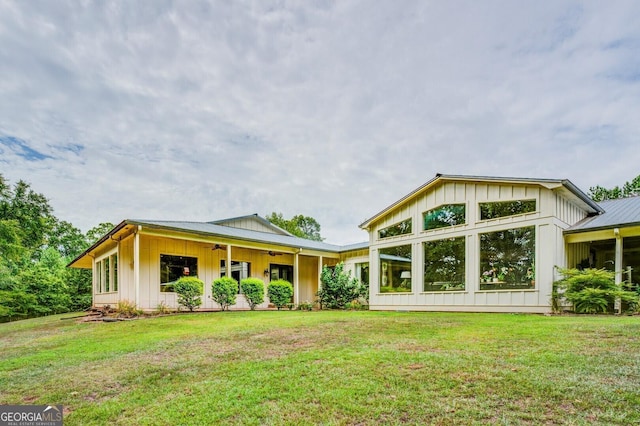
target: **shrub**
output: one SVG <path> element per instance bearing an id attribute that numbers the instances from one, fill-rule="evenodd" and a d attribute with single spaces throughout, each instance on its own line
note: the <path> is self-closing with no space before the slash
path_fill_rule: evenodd
<path id="1" fill-rule="evenodd" d="M 182 277 L 176 281 L 174 285 L 174 290 L 178 296 L 178 302 L 180 306 L 183 306 L 192 311 L 201 305 L 202 301 L 201 297 L 203 293 L 204 283 L 196 277 Z"/>
<path id="2" fill-rule="evenodd" d="M 293 286 L 288 281 L 282 280 L 276 280 L 271 282 L 268 286 L 268 297 L 271 303 L 273 303 L 279 310 L 284 307 L 291 303 L 291 300 L 293 296 Z"/>
<path id="3" fill-rule="evenodd" d="M 311 302 L 307 301 L 303 301 L 298 304 L 297 309 L 300 310 L 312 311 L 313 309 L 314 304 Z"/>
<path id="4" fill-rule="evenodd" d="M 333 309 L 345 309 L 348 304 L 361 298 L 368 299 L 368 287 L 360 283 L 357 278 L 351 277 L 351 273 L 344 273 L 344 263 L 341 262 L 332 269 L 325 266 L 322 271 L 321 276 L 322 287 L 317 293 L 321 307 L 325 307 Z"/>
<path id="5" fill-rule="evenodd" d="M 613 312 L 616 300 L 620 299 L 631 311 L 636 310 L 638 305 L 638 295 L 633 292 L 623 290 L 621 285 L 615 284 L 615 273 L 602 269 L 559 269 L 564 278 L 556 283 L 557 287 L 556 301 L 552 304 L 559 305 L 560 294 L 572 304 L 576 313 L 584 313 L 593 314 L 598 313 Z"/>
<path id="6" fill-rule="evenodd" d="M 157 305 L 156 312 L 159 315 L 163 315 L 168 314 L 172 311 L 171 310 L 166 304 L 164 301 L 162 301 Z"/>
<path id="7" fill-rule="evenodd" d="M 115 311 L 118 317 L 131 318 L 137 317 L 143 314 L 142 310 L 137 308 L 136 304 L 128 300 L 122 300 L 118 302 L 117 307 Z M 110 309 L 107 305 L 106 309 L 107 313 Z"/>
<path id="8" fill-rule="evenodd" d="M 212 288 L 212 299 L 219 304 L 222 310 L 228 310 L 228 307 L 236 303 L 236 296 L 238 288 L 238 283 L 235 279 L 228 277 L 223 277 L 213 281 Z"/>
<path id="9" fill-rule="evenodd" d="M 262 280 L 258 278 L 247 278 L 240 281 L 241 290 L 245 297 L 249 305 L 251 310 L 255 310 L 256 306 L 264 302 L 264 284 Z"/>

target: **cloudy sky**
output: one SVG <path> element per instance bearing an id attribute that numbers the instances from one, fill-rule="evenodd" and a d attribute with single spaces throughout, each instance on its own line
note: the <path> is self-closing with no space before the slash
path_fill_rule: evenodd
<path id="1" fill-rule="evenodd" d="M 0 1 L 0 173 L 13 183 L 22 178 L 50 199 L 56 215 L 85 231 L 103 221 L 118 222 L 126 218 L 204 221 L 253 213 L 315 216 L 328 243 L 352 243 L 368 238 L 358 224 L 439 173 L 554 178 L 567 178 L 586 191 L 593 185 L 613 186 L 635 178 L 640 172 L 640 1 L 298 1 L 38 1 Z"/>

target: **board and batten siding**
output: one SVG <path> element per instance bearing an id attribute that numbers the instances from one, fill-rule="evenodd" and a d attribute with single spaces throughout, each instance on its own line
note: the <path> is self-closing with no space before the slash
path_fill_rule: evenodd
<path id="1" fill-rule="evenodd" d="M 587 214 L 556 192 L 536 184 L 460 181 L 446 181 L 427 189 L 370 225 L 370 309 L 375 310 L 397 310 L 438 311 L 549 312 L 552 284 L 556 277 L 555 265 L 565 264 L 565 248 L 562 231 L 568 223 L 579 220 Z M 480 234 L 525 226 L 535 226 L 536 282 L 534 289 L 494 290 L 480 290 Z M 464 291 L 445 291 L 423 292 L 424 259 L 423 242 L 464 236 L 466 240 L 466 287 Z M 412 293 L 379 293 L 379 249 L 408 244 L 412 246 Z M 423 213 L 445 204 L 466 204 L 466 224 L 431 230 L 423 231 Z M 524 214 L 487 220 L 480 220 L 478 203 L 536 199 L 536 211 Z M 400 222 L 412 218 L 412 233 L 380 239 L 379 230 Z M 559 210 L 562 214 L 562 218 L 557 217 Z"/>
<path id="2" fill-rule="evenodd" d="M 257 220 L 252 218 L 239 218 L 239 219 L 228 221 L 226 221 L 221 225 L 230 227 L 262 232 L 274 234 L 284 234 L 277 232 L 272 228 Z"/>

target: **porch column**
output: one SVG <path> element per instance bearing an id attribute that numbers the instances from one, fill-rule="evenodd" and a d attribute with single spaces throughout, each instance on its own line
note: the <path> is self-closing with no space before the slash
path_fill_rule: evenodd
<path id="1" fill-rule="evenodd" d="M 622 282 L 622 263 L 623 255 L 622 257 L 623 244 L 622 237 L 619 232 L 618 228 L 614 228 L 615 242 L 615 283 L 619 286 Z M 621 302 L 620 298 L 616 298 L 614 305 L 614 311 L 620 314 L 621 312 Z"/>
<path id="2" fill-rule="evenodd" d="M 300 300 L 299 293 L 299 252 L 296 252 L 294 256 L 294 272 L 293 276 L 294 286 L 294 304 L 298 305 Z"/>
<path id="3" fill-rule="evenodd" d="M 322 287 L 321 275 L 323 267 L 323 256 L 319 256 L 318 259 L 318 291 L 320 291 Z"/>
<path id="4" fill-rule="evenodd" d="M 226 259 L 226 265 L 225 272 L 226 272 L 225 276 L 231 278 L 232 278 L 232 274 L 231 263 L 232 262 L 231 257 L 232 248 L 230 244 L 227 244 Z"/>
<path id="5" fill-rule="evenodd" d="M 623 270 L 622 272 L 623 248 L 623 240 L 621 235 L 620 237 L 619 228 L 614 228 L 615 241 L 615 284 L 622 284 L 622 278 Z"/>
<path id="6" fill-rule="evenodd" d="M 133 252 L 134 264 L 134 301 L 137 308 L 140 308 L 139 304 L 140 302 L 140 236 L 139 231 L 141 230 L 141 226 L 138 226 L 134 236 Z"/>

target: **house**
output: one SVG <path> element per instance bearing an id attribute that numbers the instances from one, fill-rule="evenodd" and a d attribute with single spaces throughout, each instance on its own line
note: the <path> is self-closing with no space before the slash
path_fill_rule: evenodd
<path id="1" fill-rule="evenodd" d="M 556 266 L 605 268 L 616 271 L 616 282 L 635 280 L 632 272 L 640 267 L 640 197 L 596 203 L 567 179 L 504 178 L 437 174 L 434 178 L 359 225 L 369 233 L 369 242 L 340 246 L 298 238 L 256 215 L 246 216 L 211 222 L 125 220 L 68 265 L 93 270 L 93 302 L 95 306 L 115 305 L 121 300 L 127 300 L 146 310 L 152 310 L 162 303 L 169 307 L 177 308 L 177 299 L 171 284 L 181 276 L 196 275 L 206 283 L 202 309 L 217 309 L 211 298 L 211 281 L 229 273 L 235 278 L 257 277 L 265 280 L 286 279 L 294 285 L 294 303 L 316 300 L 322 267 L 345 262 L 346 270 L 370 286 L 370 310 L 509 312 L 549 312 L 553 282 L 559 278 Z M 246 301 L 240 293 L 232 309 L 248 309 Z"/>
<path id="2" fill-rule="evenodd" d="M 632 270 L 640 268 L 640 197 L 596 203 L 568 180 L 445 175 L 439 174 L 428 182 L 362 223 L 361 227 L 369 232 L 370 309 L 379 310 L 511 312 L 549 312 L 553 282 L 559 278 L 556 266 L 607 268 L 616 271 L 616 282 L 623 282 L 623 269 L 631 281 Z"/>
<path id="3" fill-rule="evenodd" d="M 256 214 L 210 222 L 194 222 L 139 220 L 124 220 L 69 264 L 70 267 L 93 269 L 93 305 L 99 307 L 107 305 L 116 306 L 119 301 L 128 300 L 144 311 L 155 310 L 161 303 L 171 308 L 178 308 L 177 297 L 172 284 L 182 276 L 198 276 L 205 284 L 202 309 L 214 309 L 219 308 L 211 298 L 211 282 L 230 273 L 237 281 L 250 277 L 259 278 L 267 282 L 278 279 L 290 281 L 294 287 L 294 303 L 315 300 L 323 265 L 332 266 L 359 253 L 367 244 L 343 247 L 296 237 Z M 239 290 L 236 304 L 231 309 L 248 309 L 249 305 Z M 267 308 L 268 300 L 258 308 Z"/>

